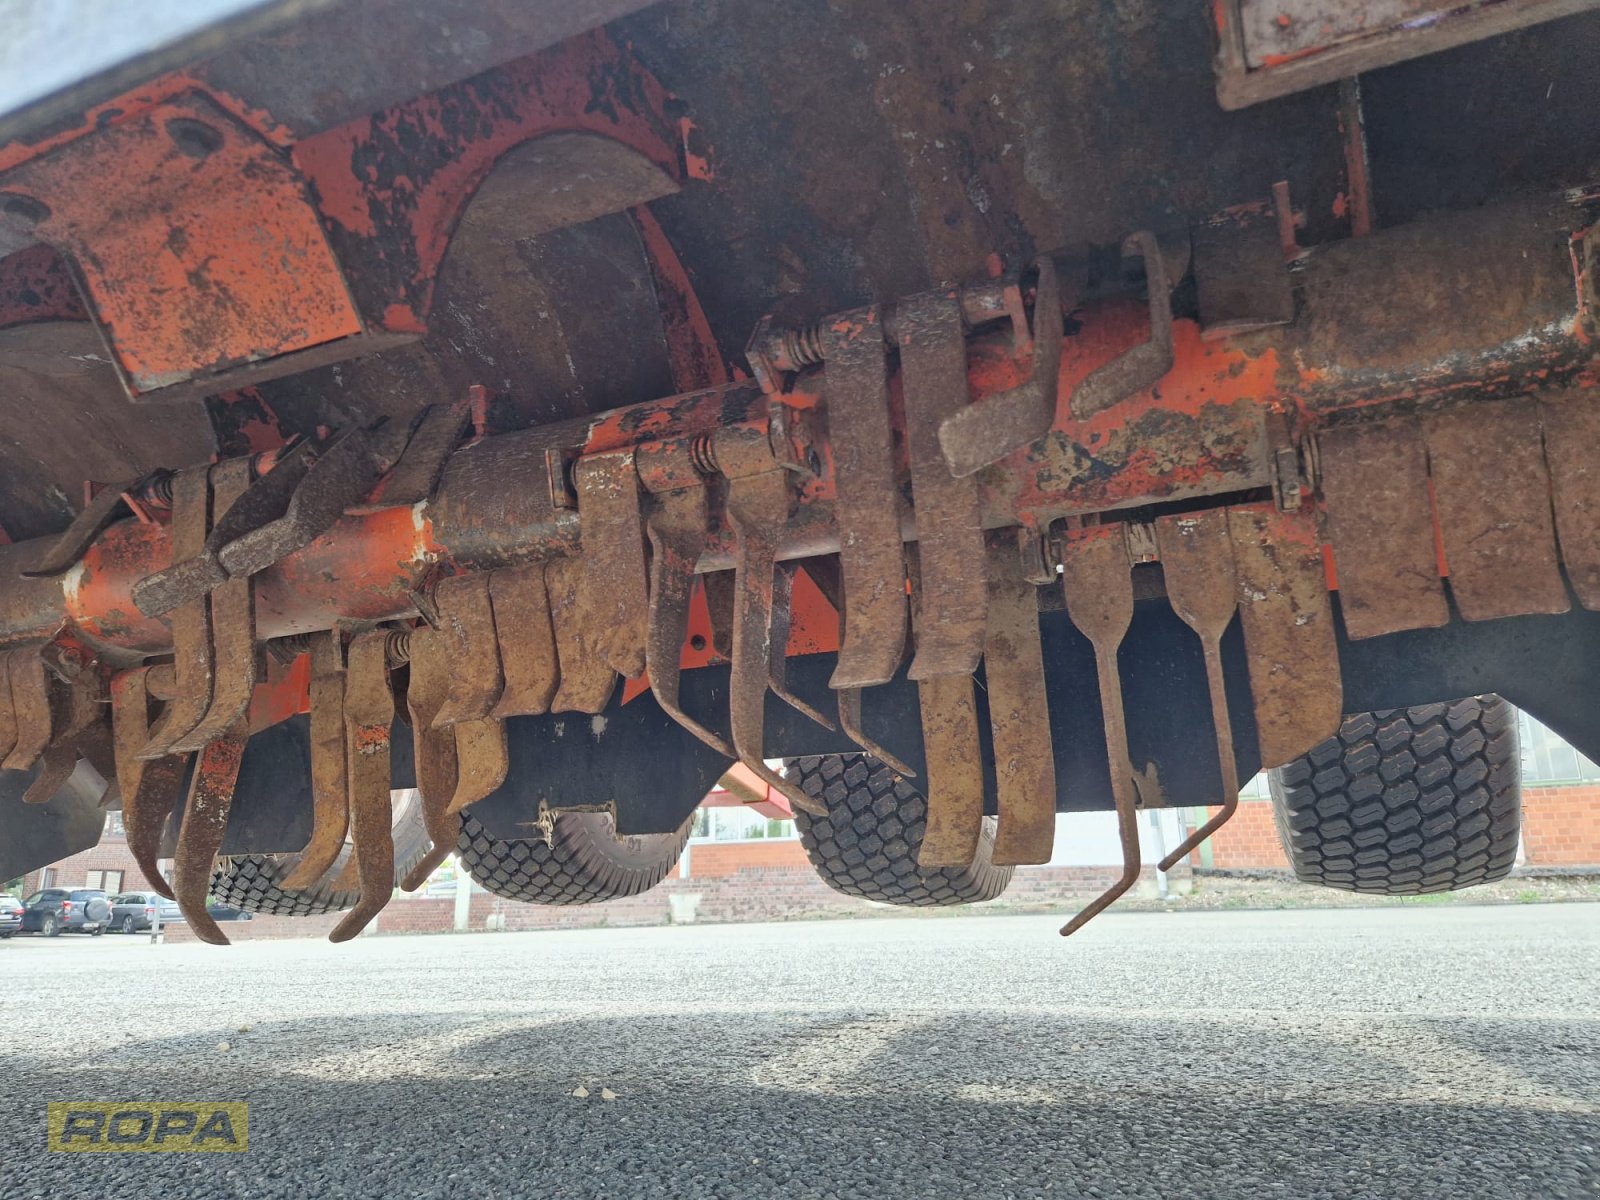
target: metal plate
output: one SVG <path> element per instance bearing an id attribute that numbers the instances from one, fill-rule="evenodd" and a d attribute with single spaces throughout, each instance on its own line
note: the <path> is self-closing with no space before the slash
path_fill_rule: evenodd
<path id="1" fill-rule="evenodd" d="M 835 517 L 838 526 L 845 604 L 841 617 L 842 645 L 831 686 L 842 689 L 880 684 L 892 678 L 904 653 L 907 613 L 900 491 L 895 473 L 893 428 L 889 409 L 887 352 L 878 309 L 868 308 L 830 318 L 823 331 L 827 367 L 824 379 L 836 490 Z"/>
<path id="2" fill-rule="evenodd" d="M 602 711 L 615 688 L 616 673 L 603 656 L 597 643 L 594 622 L 580 609 L 580 586 L 583 570 L 581 560 L 557 557 L 545 565 L 545 577 L 560 668 L 560 685 L 551 706 L 553 712 L 573 711 L 596 714 Z"/>
<path id="3" fill-rule="evenodd" d="M 1465 405 L 1427 420 L 1426 441 L 1451 592 L 1463 617 L 1472 621 L 1524 614 L 1565 612 L 1571 605 L 1559 569 L 1552 513 L 1551 484 L 1544 460 L 1538 404 L 1529 398 Z"/>
<path id="4" fill-rule="evenodd" d="M 989 550 L 989 618 L 984 664 L 998 792 L 998 820 L 993 857 L 995 865 L 1047 863 L 1051 858 L 1054 840 L 1056 803 L 1055 759 L 1047 704 L 1041 641 L 1037 588 L 1024 577 L 1022 557 L 1015 538 L 998 537 Z"/>
<path id="5" fill-rule="evenodd" d="M 987 622 L 987 590 L 982 570 L 985 554 L 977 484 L 972 476 L 958 478 L 951 473 L 938 438 L 944 421 L 966 407 L 969 400 L 961 307 L 954 292 L 917 296 L 898 306 L 896 334 L 900 351 L 904 405 L 918 541 L 920 607 L 910 676 L 914 679 L 972 674 L 981 659 Z M 846 579 L 846 604 L 851 585 Z"/>
<path id="6" fill-rule="evenodd" d="M 490 715 L 498 718 L 547 712 L 559 686 L 559 665 L 543 563 L 493 572 L 489 584 L 499 655 L 504 681 L 503 690 Z"/>
<path id="7" fill-rule="evenodd" d="M 1330 429 L 1319 435 L 1319 463 L 1343 616 L 1348 635 L 1360 639 L 1404 630 L 1442 626 L 1450 619 L 1439 569 L 1432 508 L 1427 482 L 1428 458 L 1420 421 L 1398 421 Z"/>
<path id="8" fill-rule="evenodd" d="M 1230 508 L 1227 517 L 1238 581 L 1238 598 L 1263 768 L 1285 765 L 1337 731 L 1343 710 L 1340 666 L 1319 538 L 1312 512 L 1284 513 L 1267 505 Z"/>
<path id="9" fill-rule="evenodd" d="M 648 621 L 647 571 L 640 487 L 632 450 L 586 456 L 576 463 L 573 473 L 582 531 L 584 572 L 582 606 L 595 621 L 603 655 L 613 668 L 628 678 L 638 678 L 644 671 Z"/>

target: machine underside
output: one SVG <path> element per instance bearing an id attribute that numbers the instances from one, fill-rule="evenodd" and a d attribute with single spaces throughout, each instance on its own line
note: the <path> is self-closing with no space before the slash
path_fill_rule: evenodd
<path id="1" fill-rule="evenodd" d="M 92 844 L 113 804 L 143 865 L 173 858 L 172 892 L 211 941 L 203 900 L 216 856 L 297 852 L 301 885 L 323 877 L 349 836 L 360 899 L 334 937 L 354 936 L 392 894 L 391 792 L 417 787 L 432 845 L 412 883 L 453 848 L 463 811 L 497 839 L 538 838 L 561 810 L 609 810 L 621 835 L 671 833 L 735 761 L 808 812 L 817 805 L 769 760 L 865 750 L 918 784 L 928 799 L 922 865 L 970 864 L 985 816 L 997 817 L 996 863 L 1048 860 L 1057 812 L 1115 808 L 1127 847 L 1138 808 L 1224 803 L 1256 769 L 1288 764 L 1334 732 L 1343 714 L 1498 692 L 1600 759 L 1600 716 L 1587 669 L 1600 647 L 1600 398 L 1593 375 L 1600 135 L 1587 111 L 1600 27 L 1589 3 L 1354 4 L 1341 27 L 1295 25 L 1317 3 L 980 3 L 963 7 L 842 0 L 782 11 L 751 3 L 355 3 L 231 5 L 222 25 L 129 56 L 0 119 L 0 593 L 0 754 L 18 786 L 0 790 L 0 881 Z"/>

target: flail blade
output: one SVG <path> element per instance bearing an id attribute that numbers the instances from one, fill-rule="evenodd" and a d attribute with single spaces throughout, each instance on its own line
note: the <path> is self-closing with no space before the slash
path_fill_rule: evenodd
<path id="1" fill-rule="evenodd" d="M 141 753 L 144 757 L 155 758 L 166 754 L 204 718 L 210 706 L 215 673 L 210 624 L 210 596 L 201 595 L 173 607 L 168 618 L 172 631 L 174 655 L 174 695 L 152 732 L 151 739 Z M 211 467 L 198 467 L 179 472 L 172 481 L 171 555 L 174 563 L 197 557 L 204 552 L 211 521 Z"/>
<path id="2" fill-rule="evenodd" d="M 1015 539 L 998 537 L 989 549 L 989 623 L 985 647 L 985 675 L 996 768 L 998 818 L 993 859 L 997 865 L 1048 863 L 1053 851 L 1056 807 L 1055 757 L 1046 693 L 1037 590 L 1024 575 L 1021 553 Z"/>
<path id="3" fill-rule="evenodd" d="M 335 862 L 344 846 L 349 826 L 348 768 L 346 759 L 345 710 L 345 668 L 342 638 L 338 631 L 322 631 L 312 635 L 310 648 L 309 719 L 310 761 L 313 804 L 313 831 L 301 857 L 282 885 L 285 890 L 296 891 L 314 887 Z M 420 746 L 423 735 L 419 728 L 416 732 Z"/>
<path id="4" fill-rule="evenodd" d="M 225 734 L 200 750 L 192 777 L 174 857 L 172 893 L 191 929 L 205 942 L 226 946 L 229 940 L 205 908 L 217 853 L 223 840 L 245 748 L 249 736 L 247 723 L 241 721 Z"/>
<path id="5" fill-rule="evenodd" d="M 1133 617 L 1131 565 L 1120 524 L 1092 528 L 1065 541 L 1062 552 L 1064 597 L 1071 621 L 1090 642 L 1094 652 L 1112 794 L 1116 809 L 1123 862 L 1121 877 L 1069 921 L 1060 932 L 1069 937 L 1136 884 L 1140 871 L 1140 854 L 1134 786 L 1117 654 Z"/>
<path id="6" fill-rule="evenodd" d="M 344 942 L 357 935 L 389 902 L 394 886 L 394 851 L 391 829 L 392 820 L 390 742 L 394 703 L 387 672 L 387 633 L 380 630 L 359 635 L 350 645 L 345 682 L 346 757 L 349 780 L 351 828 L 360 883 L 360 899 L 328 935 L 331 942 Z"/>
<path id="7" fill-rule="evenodd" d="M 150 700 L 147 683 L 148 667 L 142 666 L 118 673 L 111 682 L 113 739 L 126 843 L 150 887 L 169 899 L 175 899 L 172 888 L 160 871 L 159 860 L 163 832 L 180 797 L 189 754 L 167 755 L 148 760 L 138 757 L 149 740 Z"/>
<path id="8" fill-rule="evenodd" d="M 440 628 L 450 640 L 447 657 L 448 683 L 445 700 L 435 717 L 435 724 L 441 727 L 486 718 L 502 696 L 504 684 L 488 573 L 475 573 L 446 579 L 438 585 L 435 599 Z"/>
<path id="9" fill-rule="evenodd" d="M 1196 634 L 1201 642 L 1222 782 L 1221 809 L 1160 861 L 1160 870 L 1171 870 L 1233 817 L 1239 803 L 1239 784 L 1220 643 L 1237 610 L 1237 579 L 1226 511 L 1218 509 L 1199 513 L 1158 517 L 1154 527 L 1169 600 L 1175 612 Z"/>
<path id="10" fill-rule="evenodd" d="M 969 676 L 933 676 L 917 681 L 927 775 L 925 794 L 927 809 L 926 828 L 917 859 L 919 868 L 966 867 L 974 861 L 980 844 L 983 817 L 984 785 L 973 679 Z"/>
<path id="11" fill-rule="evenodd" d="M 492 719 L 463 722 L 454 727 L 457 770 L 457 785 L 447 810 L 451 817 L 491 794 L 504 782 L 509 769 L 509 755 L 503 721 Z"/>
<path id="12" fill-rule="evenodd" d="M 646 526 L 651 546 L 649 609 L 646 648 L 647 672 L 657 704 L 678 724 L 714 750 L 730 758 L 738 757 L 731 743 L 686 713 L 680 704 L 681 652 L 688 631 L 690 606 L 697 563 L 707 538 L 707 500 L 704 487 L 690 487 L 657 494 Z"/>
<path id="13" fill-rule="evenodd" d="M 433 846 L 427 855 L 410 870 L 400 886 L 410 892 L 421 886 L 455 847 L 460 823 L 448 814 L 458 783 L 455 729 L 435 729 L 433 720 L 443 703 L 448 682 L 447 645 L 437 632 L 423 625 L 408 634 L 409 669 L 406 702 L 415 744 L 416 782 L 422 805 L 423 820 Z M 543 592 L 542 571 L 539 576 L 539 591 Z"/>
<path id="14" fill-rule="evenodd" d="M 189 732 L 168 740 L 168 751 L 194 751 L 223 734 L 246 714 L 258 675 L 255 633 L 253 582 L 248 578 L 234 578 L 215 587 L 210 593 L 208 619 L 213 671 L 212 687 L 203 715 Z M 221 462 L 212 468 L 210 480 L 213 521 L 220 521 L 252 484 L 252 462 L 248 457 Z M 225 665 L 226 669 L 216 670 L 216 665 Z"/>
<path id="15" fill-rule="evenodd" d="M 601 626 L 595 615 L 584 610 L 580 593 L 584 567 L 580 559 L 556 558 L 545 564 L 545 579 L 550 604 L 560 672 L 560 683 L 550 709 L 554 712 L 572 711 L 597 714 L 604 710 L 615 688 L 617 675 L 601 651 L 600 640 Z"/>
<path id="16" fill-rule="evenodd" d="M 496 571 L 490 577 L 490 593 L 505 688 L 490 715 L 497 718 L 548 713 L 560 683 L 559 665 L 543 563 Z"/>
<path id="17" fill-rule="evenodd" d="M 647 576 L 641 490 L 633 450 L 591 454 L 578 460 L 573 473 L 582 528 L 584 573 L 581 605 L 595 620 L 600 652 L 612 668 L 628 678 L 638 678 L 645 670 L 648 621 Z"/>
<path id="18" fill-rule="evenodd" d="M 842 638 L 831 686 L 837 690 L 882 684 L 892 679 L 904 654 L 907 617 L 900 492 L 895 472 L 892 420 L 889 408 L 887 350 L 878 309 L 869 308 L 831 318 L 824 329 L 828 420 L 837 493 L 835 515 L 839 530 L 839 560 L 849 606 L 848 616 L 841 608 Z"/>
<path id="19" fill-rule="evenodd" d="M 12 701 L 11 682 L 11 659 L 16 655 L 28 651 L 0 651 L 0 765 L 7 760 L 17 745 L 18 737 L 17 713 Z"/>
<path id="20" fill-rule="evenodd" d="M 826 814 L 823 806 L 764 762 L 764 731 L 765 697 L 770 682 L 777 541 L 788 515 L 788 484 L 783 470 L 775 470 L 729 479 L 727 512 L 736 537 L 732 662 L 730 677 L 730 720 L 733 745 L 741 762 L 800 809 L 819 816 Z"/>
<path id="21" fill-rule="evenodd" d="M 787 647 L 792 626 L 793 585 L 798 564 L 793 562 L 775 563 L 771 625 L 769 638 L 770 656 L 768 685 L 774 694 L 810 720 L 831 731 L 837 728 L 833 721 L 790 689 L 787 682 Z"/>

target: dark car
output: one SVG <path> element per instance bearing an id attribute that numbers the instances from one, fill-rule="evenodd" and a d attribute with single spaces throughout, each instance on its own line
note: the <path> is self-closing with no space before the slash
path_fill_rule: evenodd
<path id="1" fill-rule="evenodd" d="M 211 918 L 217 922 L 232 921 L 246 921 L 253 920 L 254 913 L 231 906 L 213 902 L 208 902 L 207 911 Z"/>
<path id="2" fill-rule="evenodd" d="M 50 938 L 62 932 L 85 932 L 97 937 L 104 932 L 110 919 L 110 905 L 105 891 L 94 889 L 48 888 L 34 894 L 25 901 L 22 928 L 24 932 L 39 932 Z"/>
<path id="3" fill-rule="evenodd" d="M 15 897 L 8 894 L 0 895 L 0 939 L 9 938 L 22 928 L 22 919 L 24 908 L 22 902 Z"/>
<path id="4" fill-rule="evenodd" d="M 111 930 L 129 934 L 151 928 L 158 916 L 163 925 L 183 920 L 180 908 L 176 902 L 153 891 L 137 891 L 119 894 L 110 899 L 111 915 L 109 925 Z"/>

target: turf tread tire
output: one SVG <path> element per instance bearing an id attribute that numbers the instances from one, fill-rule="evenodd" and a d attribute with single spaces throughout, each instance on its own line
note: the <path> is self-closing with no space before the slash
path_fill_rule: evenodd
<path id="1" fill-rule="evenodd" d="M 786 775 L 827 808 L 827 816 L 817 817 L 796 809 L 795 819 L 806 854 L 825 882 L 836 891 L 866 900 L 907 907 L 946 907 L 991 900 L 1005 892 L 1015 868 L 993 864 L 995 820 L 985 818 L 975 862 L 966 868 L 919 869 L 916 860 L 926 828 L 926 801 L 921 792 L 884 764 L 864 754 L 838 754 L 784 759 Z"/>
<path id="2" fill-rule="evenodd" d="M 1268 774 L 1277 833 L 1296 876 L 1304 882 L 1372 895 L 1414 895 L 1457 890 L 1505 878 L 1514 865 L 1521 830 L 1520 759 L 1516 709 L 1498 696 L 1478 696 L 1446 703 L 1347 716 L 1338 733 L 1299 759 Z"/>
<path id="3" fill-rule="evenodd" d="M 506 841 L 494 838 L 468 813 L 463 813 L 457 848 L 458 859 L 478 884 L 494 895 L 521 902 L 548 905 L 580 905 L 639 895 L 656 886 L 676 865 L 693 827 L 692 817 L 673 833 L 617 837 L 609 812 L 566 811 L 554 813 L 551 838 Z"/>

